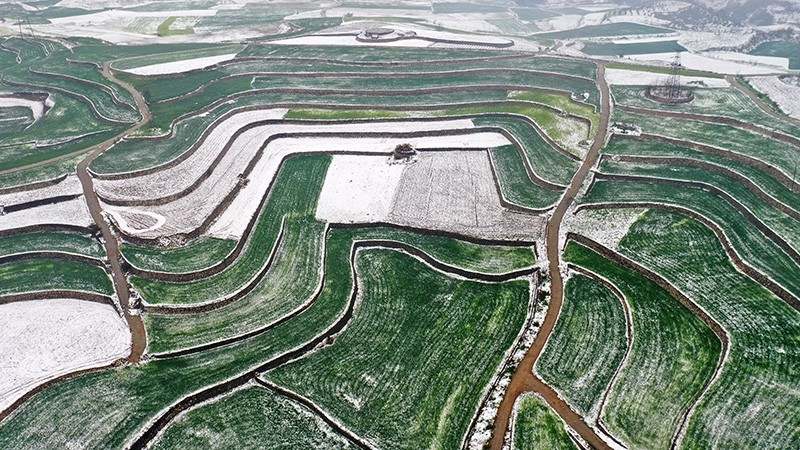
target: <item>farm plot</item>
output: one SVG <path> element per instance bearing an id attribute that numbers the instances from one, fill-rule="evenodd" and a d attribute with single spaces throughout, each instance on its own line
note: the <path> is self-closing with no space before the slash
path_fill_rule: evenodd
<path id="1" fill-rule="evenodd" d="M 322 272 L 322 254 L 325 250 L 324 224 L 306 219 L 296 219 L 285 223 L 283 236 L 270 267 L 253 290 L 225 306 L 209 311 L 186 315 L 149 314 L 144 317 L 148 330 L 150 351 L 155 353 L 172 351 L 182 348 L 190 348 L 253 332 L 313 300 L 315 290 L 321 282 Z M 352 240 L 387 239 L 405 243 L 421 250 L 442 262 L 467 269 L 487 273 L 505 273 L 533 266 L 535 260 L 531 247 L 485 246 L 438 236 L 416 234 L 394 228 L 380 227 L 368 227 L 361 229 L 352 229 Z"/>
<path id="2" fill-rule="evenodd" d="M 546 142 L 532 125 L 512 115 L 493 114 L 476 116 L 473 120 L 476 126 L 489 126 L 502 128 L 511 134 L 522 146 L 528 162 L 538 177 L 553 183 L 567 185 L 577 169 L 578 162 L 553 148 L 553 146 Z M 518 168 L 524 168 L 521 164 Z"/>
<path id="3" fill-rule="evenodd" d="M 731 336 L 731 347 L 721 374 L 698 405 L 688 425 L 683 447 L 731 446 L 758 447 L 784 447 L 798 440 L 798 418 L 795 412 L 800 405 L 800 396 L 796 389 L 796 363 L 800 357 L 795 343 L 800 332 L 800 314 L 774 295 L 740 272 L 732 265 L 712 231 L 697 222 L 682 215 L 652 210 L 644 215 L 632 228 L 621 244 L 621 252 L 659 273 L 688 295 L 718 321 Z"/>
<path id="4" fill-rule="evenodd" d="M 663 41 L 625 43 L 603 42 L 586 42 L 582 49 L 585 54 L 595 56 L 617 56 L 621 57 L 625 55 L 640 54 L 669 53 L 681 52 L 687 50 L 675 40 L 665 40 Z"/>
<path id="5" fill-rule="evenodd" d="M 328 155 L 316 155 L 289 158 L 277 175 L 275 184 L 264 207 L 257 212 L 258 218 L 251 235 L 244 237 L 248 240 L 245 249 L 233 265 L 213 276 L 184 283 L 165 282 L 137 277 L 131 279 L 132 284 L 147 302 L 154 304 L 186 304 L 208 302 L 222 297 L 241 288 L 251 279 L 268 260 L 272 249 L 277 243 L 283 217 L 313 217 L 317 200 L 330 159 Z M 237 214 L 242 214 L 241 210 L 237 210 Z M 253 205 L 254 210 L 259 205 Z M 245 218 L 249 223 L 250 217 Z"/>
<path id="6" fill-rule="evenodd" d="M 567 230 L 568 231 L 590 238 L 608 248 L 616 250 L 621 240 L 627 233 L 630 227 L 645 210 L 634 208 L 597 210 L 590 209 L 577 211 L 566 215 L 562 223 L 562 231 L 559 242 L 563 245 Z"/>
<path id="7" fill-rule="evenodd" d="M 0 256 L 5 256 L 20 253 L 48 251 L 78 254 L 96 258 L 101 258 L 105 256 L 105 252 L 99 241 L 88 235 L 71 232 L 27 232 L 0 237 Z"/>
<path id="8" fill-rule="evenodd" d="M 22 205 L 28 203 L 46 201 L 47 199 L 68 196 L 80 195 L 82 192 L 81 184 L 77 176 L 70 175 L 54 184 L 36 189 L 23 190 L 4 194 L 0 194 L 0 203 L 7 208 L 17 205 Z"/>
<path id="9" fill-rule="evenodd" d="M 202 68 L 207 65 L 198 65 L 194 62 L 208 58 L 235 55 L 244 48 L 241 44 L 232 44 L 228 45 L 209 45 L 199 48 L 182 49 L 173 51 L 157 51 L 168 46 L 151 46 L 151 51 L 147 52 L 147 45 L 142 47 L 147 53 L 139 56 L 132 56 L 115 60 L 112 65 L 113 69 L 146 76 L 151 73 L 137 73 L 137 71 L 150 72 L 154 74 L 166 74 L 175 72 L 153 70 L 152 68 L 160 66 L 166 68 L 168 63 L 174 65 L 178 72 Z M 181 70 L 180 65 L 187 61 L 186 65 L 192 68 Z"/>
<path id="10" fill-rule="evenodd" d="M 483 238 L 534 240 L 539 236 L 543 222 L 542 217 L 509 210 L 504 207 L 499 197 L 493 180 L 491 164 L 487 152 L 449 152 L 422 154 L 417 163 L 407 167 L 397 187 L 389 221 L 401 225 L 455 232 Z"/>
<path id="11" fill-rule="evenodd" d="M 594 135 L 599 123 L 599 115 L 596 108 L 593 105 L 576 101 L 566 96 L 543 91 L 531 90 L 529 91 L 513 91 L 509 93 L 509 99 L 523 100 L 546 104 L 553 107 L 570 114 L 585 118 L 590 121 L 591 125 L 589 135 Z"/>
<path id="12" fill-rule="evenodd" d="M 351 323 L 333 343 L 308 356 L 267 373 L 270 380 L 311 399 L 363 438 L 384 448 L 435 447 L 451 448 L 460 444 L 486 385 L 500 362 L 503 351 L 511 345 L 525 318 L 528 299 L 528 285 L 521 281 L 498 284 L 487 284 L 449 278 L 431 270 L 415 259 L 398 252 L 386 250 L 366 250 L 356 260 L 360 290 L 358 304 Z M 427 355 L 428 364 L 418 364 L 421 351 Z M 411 286 L 426 286 L 421 292 Z"/>
<path id="13" fill-rule="evenodd" d="M 694 100 L 684 104 L 669 105 L 647 99 L 645 95 L 645 87 L 616 86 L 612 89 L 616 104 L 645 108 L 718 116 L 725 116 L 783 131 L 796 136 L 800 136 L 800 128 L 789 123 L 781 121 L 777 121 L 758 107 L 748 96 L 737 90 L 730 88 L 693 89 Z"/>
<path id="14" fill-rule="evenodd" d="M 657 134 L 683 140 L 697 142 L 726 149 L 758 159 L 781 170 L 786 174 L 791 174 L 795 167 L 797 149 L 792 145 L 774 140 L 758 134 L 730 126 L 672 118 L 667 121 L 660 117 L 640 115 L 621 111 L 617 109 L 614 113 L 614 120 L 639 125 L 643 132 Z"/>
<path id="15" fill-rule="evenodd" d="M 251 386 L 235 392 L 215 402 L 193 410 L 170 426 L 152 448 L 160 450 L 179 449 L 188 447 L 199 448 L 239 449 L 246 448 L 332 448 L 348 450 L 357 448 L 340 436 L 329 426 L 321 422 L 315 413 L 294 401 L 261 387 Z"/>
<path id="16" fill-rule="evenodd" d="M 236 196 L 209 229 L 210 234 L 219 237 L 237 237 L 241 235 L 257 202 L 268 189 L 281 163 L 287 156 L 298 153 L 352 152 L 356 151 L 388 155 L 397 144 L 408 143 L 418 148 L 483 148 L 506 144 L 507 140 L 499 133 L 471 131 L 472 125 L 468 119 L 438 122 L 391 122 L 370 124 L 370 132 L 376 133 L 375 137 L 364 136 L 363 124 L 299 125 L 279 124 L 253 128 L 244 132 L 234 141 L 229 151 L 220 155 L 219 164 L 208 167 L 199 163 L 199 158 L 192 157 L 169 169 L 135 178 L 103 181 L 99 185 L 112 186 L 124 196 L 121 200 L 137 206 L 133 208 L 113 206 L 115 200 L 109 199 L 106 209 L 112 213 L 125 233 L 146 238 L 166 236 L 178 233 L 196 233 L 205 227 L 218 205 L 227 196 Z M 395 130 L 405 133 L 419 131 L 431 137 L 414 137 L 390 136 Z M 326 138 L 323 133 L 349 132 L 353 136 L 333 138 Z M 283 136 L 278 133 L 309 133 L 310 137 Z M 164 186 L 160 196 L 153 198 L 152 191 L 158 186 Z M 136 190 L 140 190 L 144 198 L 137 197 Z M 187 171 L 180 172 L 181 167 L 189 167 Z M 232 178 L 232 173 L 243 174 Z M 242 182 L 246 175 L 248 182 Z M 382 137 L 383 132 L 390 137 Z"/>
<path id="17" fill-rule="evenodd" d="M 800 93 L 800 86 L 782 81 L 778 76 L 749 77 L 747 80 L 757 91 L 767 96 L 773 102 L 786 114 L 795 118 L 800 118 L 800 107 L 798 107 L 797 102 L 793 101 Z M 779 120 L 776 125 L 782 124 Z"/>
<path id="18" fill-rule="evenodd" d="M 241 111 L 269 104 L 278 105 L 284 103 L 327 106 L 336 105 L 357 105 L 368 108 L 371 104 L 378 108 L 384 108 L 388 105 L 444 105 L 480 101 L 500 101 L 506 99 L 506 90 L 499 89 L 482 92 L 466 92 L 401 96 L 325 95 L 309 94 L 281 94 L 251 93 L 237 97 L 235 101 L 227 102 L 216 102 L 210 111 L 198 110 L 186 111 L 185 115 L 174 123 L 160 119 L 165 116 L 156 110 L 154 122 L 150 122 L 146 132 L 123 140 L 95 160 L 90 168 L 97 173 L 108 174 L 150 168 L 172 159 L 183 152 L 198 140 L 203 132 L 215 121 L 234 110 Z M 346 110 L 336 110 L 333 117 L 307 117 L 323 119 L 330 118 L 351 118 Z M 151 135 L 161 136 L 153 139 Z M 368 118 L 381 117 L 377 115 Z"/>
<path id="19" fill-rule="evenodd" d="M 423 88 L 442 88 L 475 85 L 505 85 L 519 89 L 524 87 L 552 89 L 572 92 L 579 95 L 585 92 L 590 92 L 589 102 L 595 104 L 600 100 L 590 94 L 596 91 L 591 80 L 585 79 L 566 79 L 549 75 L 545 73 L 528 72 L 507 68 L 509 69 L 487 70 L 477 69 L 458 72 L 428 72 L 405 74 L 388 74 L 376 77 L 295 77 L 287 76 L 275 77 L 257 76 L 252 80 L 251 87 L 257 89 L 287 87 L 307 89 L 358 89 L 366 91 L 397 90 L 410 90 Z"/>
<path id="20" fill-rule="evenodd" d="M 380 62 L 374 64 L 340 61 L 330 54 L 324 59 L 283 59 L 279 57 L 270 56 L 261 58 L 246 57 L 228 61 L 218 67 L 192 71 L 179 79 L 173 76 L 150 76 L 146 78 L 129 76 L 122 72 L 120 76 L 134 84 L 152 102 L 158 102 L 184 95 L 224 78 L 244 77 L 249 80 L 252 76 L 269 73 L 282 74 L 312 74 L 319 76 L 334 77 L 338 74 L 352 76 L 383 78 L 387 76 L 422 74 L 429 76 L 462 73 L 466 70 L 510 69 L 540 71 L 543 75 L 560 78 L 563 84 L 562 89 L 569 89 L 579 94 L 585 91 L 590 93 L 590 97 L 596 97 L 596 89 L 591 82 L 595 75 L 595 65 L 581 61 L 546 57 L 490 57 L 461 60 L 439 60 L 434 64 L 427 62 L 420 63 Z"/>
<path id="21" fill-rule="evenodd" d="M 544 381 L 558 390 L 579 413 L 593 422 L 597 420 L 602 399 L 626 353 L 627 343 L 625 314 L 620 299 L 607 287 L 598 281 L 580 274 L 572 274 L 565 285 L 565 300 L 555 329 L 535 368 Z"/>
<path id="22" fill-rule="evenodd" d="M 121 126 L 102 123 L 93 116 L 89 105 L 59 93 L 49 93 L 50 97 L 53 101 L 53 106 L 45 116 L 28 127 L 22 132 L 3 136 L 4 146 L 0 148 L 0 170 L 9 169 L 34 163 L 56 157 L 84 151 L 85 148 L 106 139 L 121 130 Z"/>
<path id="23" fill-rule="evenodd" d="M 637 448 L 668 448 L 685 411 L 691 406 L 713 373 L 721 352 L 721 343 L 708 326 L 663 289 L 642 275 L 606 259 L 586 247 L 570 241 L 565 249 L 564 254 L 567 261 L 590 270 L 606 278 L 619 288 L 629 302 L 633 328 L 633 343 L 624 366 L 611 389 L 607 402 L 600 415 L 608 430 L 629 446 Z"/>
<path id="24" fill-rule="evenodd" d="M 125 323 L 111 305 L 107 305 L 71 299 L 46 300 L 12 303 L 0 305 L 0 410 L 4 410 L 28 391 L 50 379 L 81 369 L 106 365 L 127 355 L 130 345 L 130 335 Z"/>
<path id="25" fill-rule="evenodd" d="M 108 295 L 113 295 L 113 288 L 109 276 L 102 268 L 79 262 L 63 260 L 58 261 L 44 258 L 35 258 L 0 264 L 0 295 L 4 295 L 53 290 L 66 290 L 90 292 Z"/>
<path id="26" fill-rule="evenodd" d="M 566 428 L 566 424 L 556 415 L 542 398 L 534 394 L 527 394 L 520 397 L 517 401 L 513 426 L 513 449 L 518 450 L 568 450 L 580 448 L 573 441 Z"/>
<path id="27" fill-rule="evenodd" d="M 781 237 L 770 228 L 758 224 L 759 218 L 748 217 L 726 200 L 700 187 L 678 186 L 648 180 L 620 181 L 601 180 L 595 183 L 592 189 L 582 201 L 586 203 L 603 202 L 654 202 L 682 207 L 700 214 L 716 223 L 724 232 L 741 258 L 772 278 L 795 295 L 800 291 L 798 284 L 798 264 L 789 253 L 790 248 L 780 242 Z"/>
<path id="28" fill-rule="evenodd" d="M 94 224 L 85 201 L 82 196 L 66 201 L 62 201 L 54 204 L 32 207 L 5 214 L 0 222 L 0 231 L 5 231 L 18 229 L 34 225 L 49 224 L 55 224 L 88 227 Z"/>
<path id="29" fill-rule="evenodd" d="M 629 155 L 651 157 L 676 157 L 683 158 L 688 162 L 681 164 L 676 162 L 672 164 L 685 166 L 696 161 L 703 163 L 708 163 L 728 171 L 732 174 L 739 175 L 752 181 L 759 189 L 795 209 L 800 211 L 800 198 L 788 187 L 781 183 L 772 176 L 759 169 L 723 157 L 700 152 L 692 149 L 655 141 L 639 140 L 627 138 L 620 136 L 613 136 L 603 152 L 610 155 Z"/>
<path id="30" fill-rule="evenodd" d="M 154 271 L 179 273 L 199 270 L 210 266 L 223 259 L 237 246 L 234 240 L 209 237 L 201 237 L 185 245 L 175 248 L 167 248 L 123 243 L 121 250 L 126 260 L 137 268 Z"/>
<path id="31" fill-rule="evenodd" d="M 800 248 L 799 220 L 797 211 L 792 212 L 793 216 L 782 211 L 775 206 L 769 204 L 735 179 L 729 176 L 700 168 L 676 166 L 660 164 L 632 163 L 628 162 L 622 163 L 606 160 L 601 164 L 600 169 L 603 173 L 641 176 L 684 181 L 688 183 L 703 183 L 709 190 L 715 188 L 721 192 L 728 195 L 755 214 L 759 219 L 776 232 L 794 248 Z"/>
<path id="32" fill-rule="evenodd" d="M 321 282 L 322 256 L 325 250 L 324 241 L 325 225 L 306 218 L 285 221 L 281 242 L 276 244 L 275 255 L 266 272 L 258 279 L 255 287 L 224 306 L 206 312 L 199 310 L 192 314 L 146 314 L 145 321 L 149 338 L 149 351 L 153 353 L 168 352 L 183 348 L 191 348 L 245 334 L 261 328 L 293 312 L 313 298 L 315 290 Z M 219 298 L 221 302 L 227 301 L 228 297 Z"/>
<path id="33" fill-rule="evenodd" d="M 513 146 L 505 146 L 491 149 L 490 154 L 491 161 L 494 165 L 503 198 L 510 203 L 527 208 L 536 209 L 546 208 L 556 203 L 562 192 L 544 189 L 531 181 L 526 172 L 523 160 L 517 149 Z"/>
<path id="34" fill-rule="evenodd" d="M 275 326 L 256 336 L 203 352 L 165 359 L 153 359 L 146 364 L 122 367 L 110 371 L 88 375 L 61 383 L 36 395 L 12 416 L 0 423 L 0 447 L 26 448 L 34 445 L 57 446 L 65 441 L 81 442 L 88 446 L 102 446 L 121 447 L 138 433 L 140 425 L 157 416 L 162 410 L 190 393 L 248 373 L 254 369 L 265 370 L 274 366 L 273 358 L 311 341 L 322 334 L 345 314 L 354 280 L 349 262 L 352 243 L 351 230 L 331 230 L 326 246 L 325 281 L 317 299 L 309 308 L 287 322 Z M 243 375 L 239 382 L 244 383 L 249 378 Z M 104 421 L 96 421 L 95 417 L 104 417 Z"/>
<path id="35" fill-rule="evenodd" d="M 607 37 L 638 35 L 669 34 L 674 32 L 674 30 L 629 22 L 620 22 L 595 25 L 591 25 L 569 30 L 544 33 L 538 33 L 531 36 L 537 39 L 557 39 L 562 40 Z"/>

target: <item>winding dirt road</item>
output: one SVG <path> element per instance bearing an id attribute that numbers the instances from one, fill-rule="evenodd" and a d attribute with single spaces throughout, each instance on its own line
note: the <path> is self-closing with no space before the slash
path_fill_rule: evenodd
<path id="1" fill-rule="evenodd" d="M 551 283 L 551 294 L 550 305 L 541 327 L 533 343 L 514 373 L 505 395 L 498 409 L 490 445 L 492 450 L 502 449 L 513 411 L 513 407 L 518 397 L 525 392 L 535 392 L 542 396 L 552 409 L 591 446 L 598 449 L 611 449 L 564 400 L 560 398 L 554 389 L 545 383 L 535 375 L 533 369 L 552 332 L 558 318 L 563 301 L 563 282 L 560 270 L 559 232 L 561 223 L 568 208 L 573 202 L 588 174 L 599 158 L 600 151 L 605 144 L 610 116 L 610 100 L 609 89 L 604 77 L 605 65 L 601 62 L 597 62 L 597 87 L 601 95 L 600 123 L 592 145 L 557 206 L 546 226 L 546 250 L 549 263 L 548 267 Z"/>
<path id="2" fill-rule="evenodd" d="M 92 178 L 88 171 L 89 165 L 101 154 L 109 148 L 119 139 L 137 130 L 151 119 L 151 115 L 145 100 L 139 92 L 129 84 L 117 79 L 109 68 L 109 63 L 105 63 L 102 68 L 102 74 L 111 81 L 120 85 L 132 94 L 142 117 L 133 126 L 122 133 L 90 149 L 86 156 L 77 166 L 77 174 L 81 183 L 84 196 L 93 220 L 100 230 L 104 241 L 104 247 L 110 263 L 114 288 L 120 304 L 125 319 L 131 332 L 131 351 L 127 359 L 131 363 L 138 363 L 146 347 L 146 332 L 141 317 L 130 313 L 130 292 L 125 275 L 120 265 L 120 253 L 117 239 L 111 232 L 109 225 L 103 216 L 98 198 L 93 188 Z"/>

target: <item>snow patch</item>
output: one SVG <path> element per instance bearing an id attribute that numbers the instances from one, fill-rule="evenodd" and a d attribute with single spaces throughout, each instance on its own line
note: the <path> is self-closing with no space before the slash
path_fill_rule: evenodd
<path id="1" fill-rule="evenodd" d="M 130 335 L 126 323 L 110 305 L 69 299 L 18 302 L 0 305 L 0 410 L 4 409 L 36 386 L 64 374 L 78 370 L 106 365 L 127 355 L 130 348 Z"/>
<path id="2" fill-rule="evenodd" d="M 779 106 L 782 111 L 788 115 L 800 119 L 800 86 L 784 82 L 777 76 L 767 76 L 765 77 L 758 77 L 748 78 L 748 82 L 757 90 L 766 95 Z"/>
<path id="3" fill-rule="evenodd" d="M 773 66 L 766 66 L 762 64 L 753 64 L 752 60 L 744 61 L 744 57 L 737 60 L 729 60 L 718 57 L 711 56 L 711 54 L 699 54 L 685 51 L 679 52 L 682 65 L 688 69 L 701 70 L 725 74 L 772 74 L 780 69 Z M 626 55 L 626 58 L 638 61 L 660 62 L 666 65 L 672 62 L 677 53 L 652 53 L 650 54 L 636 54 Z M 728 58 L 732 57 L 728 54 L 723 54 Z"/>
<path id="4" fill-rule="evenodd" d="M 390 164 L 390 157 L 382 156 L 335 155 L 329 167 L 320 196 L 315 218 L 322 221 L 338 223 L 364 223 L 385 221 L 390 213 L 394 196 L 405 168 L 405 164 Z"/>
<path id="5" fill-rule="evenodd" d="M 621 69 L 606 69 L 605 74 L 607 83 L 614 85 L 635 85 L 648 86 L 653 84 L 662 83 L 670 75 L 659 73 Z M 683 85 L 700 85 L 704 87 L 725 88 L 731 85 L 723 78 L 698 77 L 692 76 L 681 76 L 680 80 Z"/>
<path id="6" fill-rule="evenodd" d="M 142 66 L 130 69 L 125 69 L 124 71 L 132 74 L 145 76 L 167 74 L 182 73 L 215 65 L 216 64 L 233 59 L 237 55 L 235 53 L 221 55 L 181 60 L 177 61 Z"/>

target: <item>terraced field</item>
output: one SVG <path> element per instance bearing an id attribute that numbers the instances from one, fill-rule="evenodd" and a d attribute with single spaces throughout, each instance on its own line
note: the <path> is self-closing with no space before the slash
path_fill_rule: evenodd
<path id="1" fill-rule="evenodd" d="M 60 38 L 23 31 L 0 40 L 0 448 L 144 448 L 607 449 L 793 448 L 800 439 L 800 353 L 800 181 L 796 180 L 800 128 L 728 77 L 724 87 L 695 86 L 693 101 L 671 106 L 648 99 L 644 87 L 606 83 L 606 62 L 573 56 L 565 41 L 585 40 L 584 51 L 598 54 L 681 48 L 672 40 L 616 43 L 620 36 L 673 34 L 669 28 L 610 21 L 563 30 L 556 21 L 591 15 L 580 8 L 485 6 L 466 2 L 392 5 L 342 2 L 316 9 L 303 4 L 217 6 L 197 1 L 188 12 L 157 4 L 80 13 L 40 1 L 31 16 L 41 25 L 64 27 Z M 143 38 L 120 46 L 97 38 L 69 36 L 76 23 L 113 25 Z M 214 30 L 226 23 L 239 31 L 218 44 Z M 480 32 L 457 31 L 454 18 L 483 26 Z M 0 6 L 0 15 L 35 8 L 27 3 Z M 637 132 L 617 135 L 614 122 L 633 125 Z M 432 26 L 418 16 L 428 13 L 442 22 Z M 381 29 L 388 16 L 397 29 Z"/>

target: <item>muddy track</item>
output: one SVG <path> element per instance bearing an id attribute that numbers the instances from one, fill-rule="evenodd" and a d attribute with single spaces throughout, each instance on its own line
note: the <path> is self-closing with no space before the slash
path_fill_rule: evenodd
<path id="1" fill-rule="evenodd" d="M 645 142 L 650 141 L 654 141 L 666 143 L 674 146 L 687 148 L 704 153 L 722 157 L 729 160 L 744 164 L 759 170 L 768 174 L 791 190 L 796 191 L 800 190 L 800 184 L 780 169 L 773 165 L 757 158 L 719 147 L 655 134 L 642 133 L 641 136 L 626 136 L 623 138 L 638 140 Z"/>
<path id="2" fill-rule="evenodd" d="M 177 416 L 199 404 L 219 397 L 249 382 L 259 375 L 302 357 L 316 348 L 331 337 L 343 331 L 352 319 L 359 292 L 359 279 L 356 267 L 356 260 L 359 251 L 386 248 L 382 246 L 375 246 L 372 242 L 383 242 L 379 241 L 361 240 L 352 243 L 349 261 L 352 277 L 352 290 L 342 315 L 322 333 L 316 336 L 309 341 L 279 355 L 242 374 L 223 382 L 205 388 L 184 398 L 171 406 L 145 428 L 129 445 L 130 450 L 141 450 L 147 448 Z M 477 277 L 484 277 L 486 274 L 475 273 Z M 432 258 L 425 253 L 426 258 Z M 458 267 L 459 272 L 464 270 Z"/>
<path id="3" fill-rule="evenodd" d="M 683 180 L 648 176 L 617 174 L 612 174 L 601 172 L 595 172 L 595 180 L 605 180 L 649 183 L 669 185 L 680 187 L 693 187 L 713 194 L 725 201 L 743 216 L 760 232 L 779 248 L 800 267 L 800 253 L 793 246 L 770 227 L 763 222 L 748 208 L 733 197 L 724 190 L 715 186 L 704 182 Z M 694 209 L 693 207 L 687 206 L 688 209 Z"/>
<path id="4" fill-rule="evenodd" d="M 681 439 L 689 419 L 700 400 L 719 376 L 730 350 L 730 337 L 726 329 L 701 307 L 672 284 L 665 278 L 641 264 L 586 237 L 572 232 L 567 232 L 567 239 L 578 243 L 592 250 L 605 258 L 646 278 L 667 292 L 684 307 L 701 320 L 715 334 L 721 345 L 721 351 L 712 374 L 705 382 L 700 390 L 681 415 L 680 423 L 673 435 L 671 442 L 671 449 L 675 449 Z"/>
<path id="5" fill-rule="evenodd" d="M 782 202 L 765 191 L 753 181 L 749 178 L 729 168 L 713 163 L 692 158 L 682 157 L 671 157 L 628 155 L 611 155 L 605 154 L 601 156 L 601 163 L 606 160 L 617 162 L 667 165 L 676 165 L 700 168 L 707 171 L 721 174 L 734 179 L 758 197 L 762 201 L 767 204 L 786 214 L 796 220 L 800 221 L 800 211 Z"/>
<path id="6" fill-rule="evenodd" d="M 617 105 L 617 108 L 623 111 L 648 116 L 652 116 L 690 120 L 707 123 L 725 125 L 757 133 L 769 138 L 800 148 L 800 138 L 788 134 L 783 132 L 730 117 L 664 110 L 657 109 L 643 108 L 631 106 Z"/>
<path id="7" fill-rule="evenodd" d="M 290 390 L 281 387 L 273 383 L 264 380 L 258 376 L 254 377 L 255 382 L 266 389 L 283 396 L 304 406 L 311 411 L 338 434 L 343 437 L 356 447 L 366 450 L 375 448 L 364 441 L 354 433 L 346 429 L 340 424 L 334 420 L 319 407 L 308 399 Z"/>
<path id="8" fill-rule="evenodd" d="M 621 290 L 609 280 L 590 270 L 576 265 L 572 263 L 567 263 L 568 269 L 593 280 L 598 283 L 606 287 L 619 301 L 623 309 L 625 319 L 626 333 L 626 348 L 622 359 L 609 380 L 608 384 L 603 392 L 598 408 L 598 413 L 595 419 L 595 425 L 604 432 L 607 436 L 618 444 L 623 447 L 627 447 L 624 443 L 620 441 L 607 430 L 602 421 L 607 400 L 623 369 L 626 365 L 633 345 L 633 322 L 629 304 L 627 298 Z"/>
<path id="9" fill-rule="evenodd" d="M 115 293 L 131 333 L 132 340 L 131 351 L 127 359 L 131 363 L 138 363 L 146 347 L 146 332 L 141 317 L 130 312 L 130 292 L 125 275 L 121 268 L 119 247 L 116 237 L 112 233 L 108 223 L 105 219 L 97 197 L 93 189 L 92 178 L 87 169 L 94 159 L 113 145 L 117 140 L 138 129 L 150 120 L 151 116 L 145 100 L 132 86 L 116 79 L 110 71 L 106 62 L 102 71 L 103 75 L 111 81 L 120 85 L 132 94 L 142 117 L 140 121 L 124 132 L 90 149 L 85 157 L 77 166 L 77 173 L 83 189 L 83 194 L 93 220 L 101 232 L 105 249 L 110 266 Z"/>
<path id="10" fill-rule="evenodd" d="M 552 332 L 559 315 L 563 299 L 563 282 L 560 270 L 561 263 L 559 243 L 559 232 L 561 223 L 568 208 L 573 202 L 591 169 L 597 162 L 601 149 L 605 145 L 611 110 L 611 103 L 609 89 L 604 77 L 605 67 L 603 63 L 597 63 L 597 87 L 601 95 L 601 108 L 600 123 L 590 149 L 548 222 L 546 228 L 546 247 L 551 285 L 551 300 L 546 316 L 532 345 L 514 373 L 505 395 L 500 405 L 495 419 L 491 443 L 492 450 L 502 450 L 506 433 L 517 397 L 522 393 L 532 391 L 540 394 L 556 413 L 591 446 L 600 449 L 610 448 L 585 422 L 583 418 L 571 409 L 552 388 L 540 380 L 534 373 L 534 366 Z"/>
<path id="11" fill-rule="evenodd" d="M 700 222 L 714 233 L 732 264 L 741 272 L 746 275 L 784 301 L 793 308 L 800 311 L 800 299 L 781 285 L 759 270 L 751 266 L 742 259 L 734 247 L 721 226 L 712 220 L 693 210 L 679 205 L 651 202 L 610 202 L 604 203 L 581 204 L 575 209 L 575 213 L 585 209 L 618 209 L 641 208 L 658 209 L 680 214 Z"/>
<path id="12" fill-rule="evenodd" d="M 156 101 L 155 103 L 170 103 L 183 100 L 194 95 L 204 92 L 207 88 L 219 82 L 239 78 L 366 78 L 370 79 L 391 78 L 419 78 L 456 77 L 466 75 L 505 75 L 509 73 L 519 75 L 536 75 L 567 80 L 578 80 L 592 82 L 594 81 L 588 78 L 557 72 L 541 71 L 529 69 L 518 69 L 510 67 L 507 68 L 472 68 L 457 70 L 422 72 L 390 72 L 386 71 L 374 72 L 361 71 L 349 72 L 345 71 L 339 72 L 332 71 L 328 72 L 298 71 L 299 72 L 263 71 L 246 72 L 227 75 L 211 80 L 184 94 Z M 570 91 L 561 91 L 550 88 L 542 87 L 538 89 L 562 94 Z"/>

